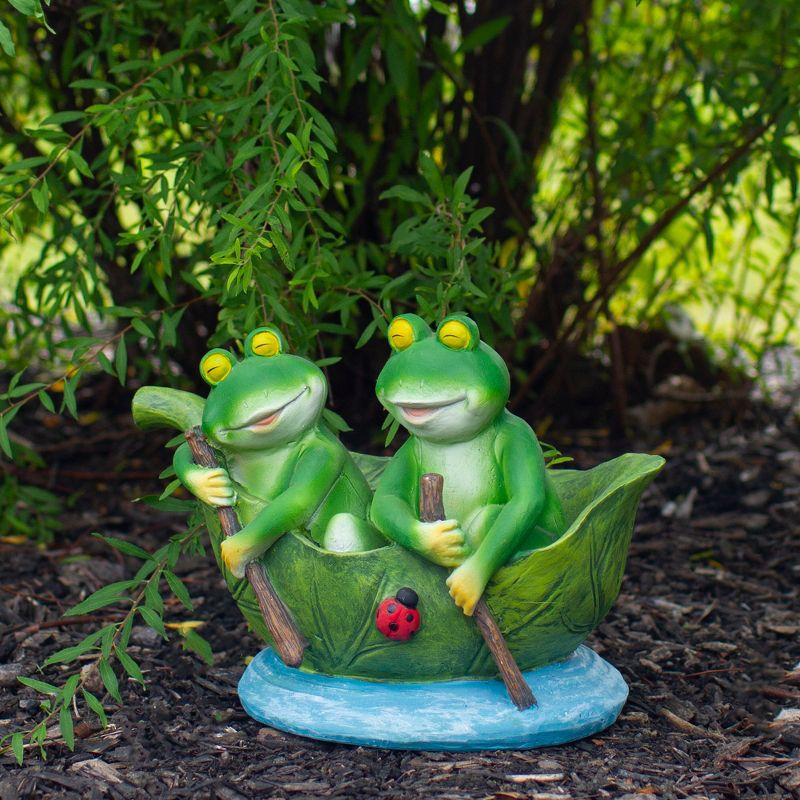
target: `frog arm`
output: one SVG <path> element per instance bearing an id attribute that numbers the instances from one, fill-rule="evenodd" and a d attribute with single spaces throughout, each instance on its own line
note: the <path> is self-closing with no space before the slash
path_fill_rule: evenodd
<path id="1" fill-rule="evenodd" d="M 177 476 L 185 486 L 186 486 L 188 477 L 192 470 L 197 468 L 190 449 L 188 443 L 182 443 L 176 450 L 173 457 L 173 466 Z"/>
<path id="2" fill-rule="evenodd" d="M 407 548 L 419 549 L 418 517 L 416 507 L 418 492 L 418 466 L 413 441 L 409 439 L 397 452 L 386 467 L 376 487 L 370 513 L 373 524 L 387 537 Z"/>
<path id="3" fill-rule="evenodd" d="M 224 540 L 221 545 L 221 555 L 229 569 L 238 577 L 242 577 L 246 564 L 263 553 L 283 534 L 306 524 L 327 495 L 340 474 L 345 462 L 346 450 L 318 438 L 304 448 L 293 470 L 290 486 L 276 497 L 251 520 L 240 532 Z"/>
<path id="4" fill-rule="evenodd" d="M 494 519 L 482 542 L 469 560 L 474 560 L 486 582 L 517 550 L 522 540 L 536 524 L 545 505 L 547 488 L 544 458 L 538 441 L 528 425 L 519 420 L 501 433 L 496 445 L 502 476 L 508 499 Z"/>

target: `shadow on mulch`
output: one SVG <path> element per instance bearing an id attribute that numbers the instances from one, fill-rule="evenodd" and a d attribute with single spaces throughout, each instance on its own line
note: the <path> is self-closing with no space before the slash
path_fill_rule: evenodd
<path id="1" fill-rule="evenodd" d="M 496 798 L 500 800 L 583 798 L 786 798 L 800 795 L 800 726 L 775 720 L 783 709 L 800 708 L 800 671 L 790 672 L 800 660 L 800 537 L 796 526 L 800 507 L 800 435 L 763 410 L 745 427 L 721 429 L 702 419 L 675 425 L 659 438 L 626 445 L 667 455 L 668 465 L 644 498 L 622 592 L 612 612 L 588 642 L 621 670 L 631 687 L 630 700 L 614 727 L 588 741 L 539 751 L 468 754 L 401 753 L 315 743 L 262 727 L 243 714 L 234 691 L 246 657 L 258 651 L 209 556 L 178 566 L 215 654 L 213 668 L 144 628 L 134 628 L 132 652 L 145 670 L 147 690 L 127 682 L 122 709 L 106 696 L 110 727 L 99 731 L 93 719 L 78 724 L 75 752 L 54 743 L 44 763 L 31 754 L 20 769 L 10 757 L 0 758 L 0 798 L 320 798 Z M 153 479 L 170 457 L 121 419 L 113 429 L 59 430 L 58 443 L 41 447 L 49 469 L 20 476 L 62 494 L 82 492 L 74 508 L 64 515 L 59 543 L 47 549 L 0 543 L 0 731 L 29 727 L 39 714 L 36 694 L 16 682 L 16 674 L 31 675 L 50 652 L 77 642 L 105 619 L 100 612 L 78 626 L 59 620 L 64 609 L 103 584 L 132 575 L 133 565 L 89 535 L 93 530 L 124 537 L 152 550 L 176 529 L 175 519 L 130 500 L 158 487 Z M 547 436 L 585 468 L 620 451 L 587 432 L 570 437 Z M 166 618 L 177 621 L 190 619 L 179 603 L 167 601 Z M 53 666 L 44 675 L 55 683 L 66 676 Z"/>

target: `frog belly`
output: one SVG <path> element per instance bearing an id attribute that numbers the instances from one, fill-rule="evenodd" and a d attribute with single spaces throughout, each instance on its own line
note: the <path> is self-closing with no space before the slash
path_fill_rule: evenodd
<path id="1" fill-rule="evenodd" d="M 420 442 L 420 473 L 433 472 L 444 475 L 443 501 L 446 517 L 458 520 L 462 527 L 483 527 L 474 525 L 476 518 L 486 506 L 505 502 L 501 478 L 493 449 L 493 440 L 486 437 L 480 440 L 444 445 L 436 445 Z"/>

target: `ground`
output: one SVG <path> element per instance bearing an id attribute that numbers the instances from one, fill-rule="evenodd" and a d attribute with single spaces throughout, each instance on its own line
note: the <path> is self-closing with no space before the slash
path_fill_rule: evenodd
<path id="1" fill-rule="evenodd" d="M 235 687 L 247 657 L 258 651 L 259 643 L 249 635 L 210 558 L 197 558 L 178 567 L 196 603 L 193 615 L 168 602 L 166 616 L 173 620 L 199 619 L 215 653 L 212 667 L 144 627 L 135 629 L 132 650 L 146 672 L 147 690 L 129 681 L 123 688 L 124 708 L 105 698 L 111 726 L 101 731 L 93 718 L 78 725 L 75 752 L 53 743 L 44 763 L 31 753 L 20 769 L 10 757 L 0 757 L 0 798 L 90 798 L 428 798 L 439 800 L 550 798 L 788 798 L 800 795 L 800 725 L 784 723 L 800 705 L 800 540 L 796 523 L 800 506 L 800 437 L 791 421 L 761 409 L 728 426 L 697 419 L 674 423 L 665 433 L 611 446 L 600 431 L 549 437 L 587 468 L 626 446 L 666 454 L 669 464 L 643 500 L 622 592 L 613 610 L 588 643 L 620 669 L 632 690 L 619 722 L 588 741 L 539 751 L 468 754 L 401 753 L 316 743 L 268 729 L 247 718 L 238 704 Z M 65 494 L 80 491 L 55 545 L 46 548 L 4 543 L 0 552 L 0 731 L 27 726 L 38 713 L 35 692 L 17 684 L 15 674 L 31 675 L 48 654 L 78 640 L 114 612 L 99 612 L 80 625 L 64 624 L 60 613 L 94 588 L 132 574 L 132 564 L 89 535 L 95 530 L 123 536 L 151 550 L 176 528 L 176 520 L 132 500 L 158 486 L 152 478 L 167 462 L 167 454 L 120 418 L 109 428 L 61 429 L 42 453 L 51 466 L 20 476 Z M 57 679 L 57 667 L 44 674 Z"/>

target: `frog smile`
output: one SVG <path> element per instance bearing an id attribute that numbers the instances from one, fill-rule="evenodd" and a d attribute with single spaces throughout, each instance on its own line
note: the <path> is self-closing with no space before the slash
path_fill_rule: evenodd
<path id="1" fill-rule="evenodd" d="M 275 409 L 267 411 L 260 411 L 253 415 L 242 425 L 229 430 L 247 430 L 253 432 L 262 432 L 271 429 L 275 424 L 282 413 L 305 394 L 310 387 L 306 386 L 296 395 L 291 399 L 279 407 Z"/>
<path id="2" fill-rule="evenodd" d="M 421 424 L 426 422 L 443 410 L 461 403 L 466 400 L 466 394 L 455 398 L 441 401 L 427 402 L 396 402 L 395 405 L 407 421 L 417 424 Z"/>

